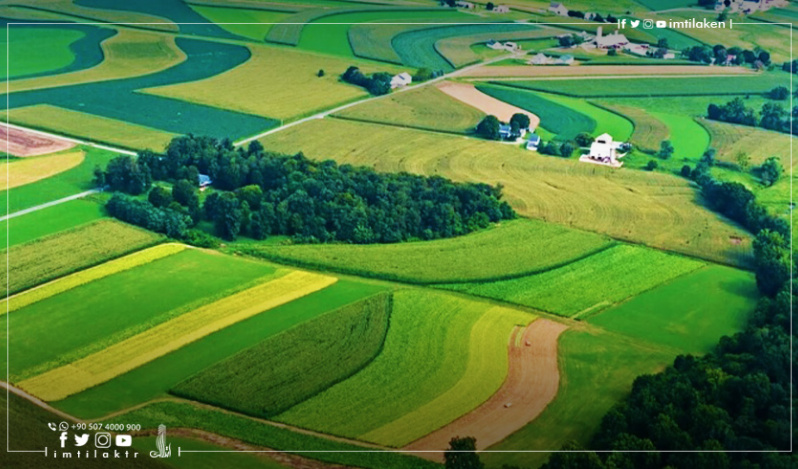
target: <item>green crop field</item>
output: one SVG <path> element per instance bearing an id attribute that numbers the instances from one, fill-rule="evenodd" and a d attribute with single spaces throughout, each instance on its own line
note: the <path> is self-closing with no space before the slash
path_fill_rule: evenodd
<path id="1" fill-rule="evenodd" d="M 525 41 L 540 40 L 545 37 L 550 40 L 553 36 L 565 33 L 565 30 L 535 26 L 520 31 L 510 32 L 478 34 L 445 38 L 438 41 L 435 45 L 435 49 L 452 64 L 456 69 L 479 61 L 481 57 L 471 47 L 476 44 L 485 43 L 493 39 L 504 41 L 511 40 L 525 48 Z M 504 50 L 502 53 L 507 54 Z"/>
<path id="2" fill-rule="evenodd" d="M 36 302 L 3 316 L 2 321 L 9 321 L 9 340 L 11 373 L 16 381 L 53 369 L 89 355 L 195 308 L 218 297 L 226 296 L 257 279 L 274 273 L 275 269 L 266 264 L 213 254 L 195 249 L 188 249 L 166 257 L 103 277 Z"/>
<path id="3" fill-rule="evenodd" d="M 380 352 L 387 330 L 391 307 L 390 294 L 380 294 L 340 308 L 266 340 L 257 345 L 216 364 L 176 386 L 171 392 L 179 396 L 266 418 L 273 416 L 349 377 L 368 364 Z"/>
<path id="4" fill-rule="evenodd" d="M 788 134 L 752 127 L 732 124 L 704 119 L 700 119 L 700 123 L 709 132 L 711 141 L 710 145 L 717 150 L 717 159 L 728 163 L 739 164 L 738 157 L 742 153 L 750 158 L 749 164 L 753 166 L 760 165 L 768 158 L 772 156 L 779 157 L 784 167 L 789 171 L 793 164 L 791 156 L 791 138 Z"/>
<path id="5" fill-rule="evenodd" d="M 355 437 L 393 446 L 406 444 L 434 430 L 478 406 L 498 389 L 506 376 L 507 343 L 514 324 L 531 322 L 533 316 L 521 312 L 472 301 L 440 293 L 412 290 L 402 290 L 395 293 L 390 326 L 382 352 L 362 371 L 279 415 L 274 419 L 298 426 L 349 437 Z M 478 372 L 480 366 L 470 366 L 477 350 L 489 355 L 497 366 Z M 424 406 L 445 393 L 451 393 L 446 405 Z"/>
<path id="6" fill-rule="evenodd" d="M 25 28 L 12 26 L 9 30 L 9 42 L 1 47 L 3 62 L 8 64 L 10 78 L 25 76 L 38 75 L 67 67 L 75 60 L 75 55 L 70 48 L 71 44 L 85 37 L 84 33 L 76 29 L 44 28 Z M 4 70 L 1 78 L 7 78 Z"/>
<path id="7" fill-rule="evenodd" d="M 662 141 L 668 139 L 670 134 L 670 130 L 667 125 L 643 109 L 619 104 L 602 103 L 595 104 L 622 115 L 632 121 L 634 129 L 629 140 L 636 148 L 648 152 L 654 152 L 658 151 Z"/>
<path id="8" fill-rule="evenodd" d="M 577 97 L 625 97 L 668 96 L 743 95 L 765 93 L 777 86 L 790 86 L 789 74 L 778 71 L 756 74 L 747 74 L 731 76 L 705 76 L 699 77 L 683 76 L 626 78 L 595 78 L 513 81 L 509 85 L 522 88 Z"/>
<path id="9" fill-rule="evenodd" d="M 228 72 L 200 81 L 147 89 L 146 93 L 285 120 L 300 117 L 367 96 L 365 89 L 341 82 L 339 76 L 351 65 L 361 65 L 364 73 L 379 71 L 373 65 L 363 64 L 356 61 L 324 56 L 318 54 L 268 46 L 253 46 L 251 48 L 252 56 L 248 61 Z M 398 70 L 389 66 L 378 68 L 393 72 Z M 324 70 L 325 75 L 321 77 L 316 76 L 319 70 Z M 226 89 L 226 93 L 219 93 L 219 89 Z"/>
<path id="10" fill-rule="evenodd" d="M 9 270 L 0 273 L 3 284 L 7 284 L 11 294 L 58 277 L 157 242 L 161 237 L 153 233 L 112 220 L 99 220 L 92 223 L 26 243 L 13 246 L 7 250 L 3 250 L 3 256 L 7 261 Z"/>
<path id="11" fill-rule="evenodd" d="M 556 103 L 535 93 L 513 88 L 487 85 L 478 85 L 478 90 L 495 98 L 526 110 L 538 116 L 541 120 L 541 127 L 557 135 L 560 139 L 569 140 L 581 132 L 594 133 L 597 127 L 597 122 L 590 117 L 571 108 Z"/>
<path id="12" fill-rule="evenodd" d="M 15 123 L 58 133 L 62 135 L 75 136 L 94 141 L 112 144 L 132 149 L 149 149 L 160 152 L 164 150 L 166 146 L 177 134 L 167 132 L 118 120 L 49 105 L 41 104 L 12 109 L 6 113 L 0 113 L 0 118 L 5 119 L 7 114 L 9 121 Z"/>
<path id="13" fill-rule="evenodd" d="M 335 114 L 334 116 L 366 121 L 440 131 L 464 133 L 472 131 L 484 116 L 482 112 L 449 96 L 432 86 L 426 86 L 421 88 L 399 93 L 394 93 L 386 98 L 351 107 Z"/>
<path id="14" fill-rule="evenodd" d="M 104 383 L 55 403 L 56 406 L 72 414 L 87 418 L 95 418 L 139 404 L 158 397 L 166 396 L 168 391 L 184 380 L 208 367 L 237 353 L 256 345 L 262 341 L 320 315 L 378 292 L 385 288 L 380 286 L 344 280 L 338 282 L 322 290 L 269 310 L 268 314 L 259 314 L 220 330 Z"/>
<path id="15" fill-rule="evenodd" d="M 505 465 L 517 465 L 521 467 L 540 467 L 548 458 L 549 454 L 519 452 L 524 450 L 561 448 L 563 442 L 572 441 L 587 442 L 598 428 L 602 418 L 607 412 L 630 392 L 634 379 L 641 374 L 655 373 L 671 362 L 677 353 L 673 350 L 655 347 L 621 336 L 599 331 L 570 330 L 564 332 L 559 341 L 558 348 L 561 377 L 557 396 L 536 419 L 489 449 L 507 451 L 503 453 L 484 453 L 480 456 L 488 468 L 498 469 Z"/>
<path id="16" fill-rule="evenodd" d="M 259 42 L 263 42 L 272 25 L 271 23 L 276 23 L 282 21 L 291 14 L 287 12 L 255 9 L 232 8 L 228 8 L 203 5 L 190 5 L 194 10 L 212 22 L 217 23 L 222 28 L 233 34 Z M 219 24 L 221 23 L 251 23 L 249 24 Z M 251 24 L 253 23 L 263 23 L 261 24 Z"/>
<path id="17" fill-rule="evenodd" d="M 672 158 L 677 159 L 683 158 L 694 159 L 700 158 L 702 154 L 710 145 L 710 136 L 706 129 L 699 124 L 693 117 L 652 111 L 651 115 L 665 124 L 669 129 L 669 139 L 673 145 L 674 151 Z"/>
<path id="18" fill-rule="evenodd" d="M 285 153 L 303 152 L 309 157 L 320 160 L 333 159 L 340 163 L 371 166 L 380 171 L 406 171 L 417 174 L 440 175 L 458 181 L 502 183 L 506 200 L 522 215 L 549 222 L 606 234 L 617 238 L 733 264 L 744 264 L 750 260 L 750 236 L 741 229 L 726 223 L 716 215 L 696 203 L 696 191 L 682 178 L 665 173 L 614 170 L 572 160 L 539 156 L 516 147 L 472 138 L 335 119 L 321 119 L 304 123 L 260 139 L 267 149 Z M 731 241 L 737 238 L 744 240 L 740 245 Z M 303 139 L 302 135 L 314 135 L 313 139 Z"/>
<path id="19" fill-rule="evenodd" d="M 633 131 L 633 125 L 631 121 L 624 117 L 596 106 L 582 99 L 550 94 L 542 94 L 542 97 L 585 115 L 597 122 L 597 125 L 593 135 L 595 136 L 606 132 L 611 134 L 615 140 L 623 141 L 627 141 L 630 137 Z"/>
<path id="20" fill-rule="evenodd" d="M 743 328 L 750 313 L 755 307 L 758 294 L 753 275 L 747 272 L 716 265 L 696 271 L 653 289 L 590 318 L 589 322 L 614 332 L 618 332 L 653 343 L 677 348 L 686 353 L 700 354 L 708 352 L 722 335 L 731 335 Z"/>
<path id="21" fill-rule="evenodd" d="M 9 92 L 21 91 L 132 77 L 161 71 L 180 62 L 185 59 L 185 54 L 178 48 L 172 35 L 131 29 L 121 29 L 114 35 L 101 43 L 103 59 L 99 65 L 87 69 L 50 76 L 14 80 L 9 83 Z"/>
<path id="22" fill-rule="evenodd" d="M 599 310 L 701 267 L 703 263 L 688 258 L 666 254 L 654 250 L 626 245 L 620 245 L 550 271 L 520 278 L 489 283 L 445 285 L 445 288 L 461 291 L 480 296 L 513 302 L 565 316 L 579 316 Z"/>
<path id="23" fill-rule="evenodd" d="M 359 24 L 350 26 L 349 33 L 349 42 L 355 56 L 375 60 L 399 64 L 403 64 L 402 59 L 392 45 L 393 38 L 402 33 L 415 30 L 429 29 L 430 25 L 418 24 Z M 440 17 L 439 22 L 454 22 L 458 21 L 465 22 L 474 20 L 474 16 L 455 10 L 448 10 L 448 16 Z"/>
<path id="24" fill-rule="evenodd" d="M 291 246 L 269 245 L 242 245 L 236 248 L 248 254 L 284 262 L 364 276 L 415 283 L 432 283 L 485 281 L 518 276 L 549 269 L 589 255 L 612 245 L 611 240 L 596 234 L 571 229 L 535 220 L 520 219 L 505 222 L 482 231 L 450 239 L 379 245 L 299 245 Z"/>
<path id="25" fill-rule="evenodd" d="M 90 200 L 78 199 L 16 217 L 0 222 L 0 246 L 13 246 L 31 241 L 35 239 L 50 235 L 97 220 L 105 216 L 104 211 L 101 204 Z"/>

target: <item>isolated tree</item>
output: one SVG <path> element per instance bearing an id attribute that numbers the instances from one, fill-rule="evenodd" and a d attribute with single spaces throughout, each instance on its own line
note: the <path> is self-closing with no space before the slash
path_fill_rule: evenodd
<path id="1" fill-rule="evenodd" d="M 683 165 L 680 171 L 681 176 L 687 178 L 691 178 L 692 169 L 689 165 L 685 164 L 686 165 Z"/>
<path id="2" fill-rule="evenodd" d="M 783 173 L 783 167 L 778 157 L 770 156 L 759 168 L 760 178 L 764 186 L 771 186 L 777 182 Z"/>
<path id="3" fill-rule="evenodd" d="M 445 462 L 445 469 L 484 469 L 484 465 L 480 460 L 476 452 L 476 439 L 473 437 L 466 437 L 462 438 L 457 437 L 450 439 L 449 448 L 445 452 L 444 456 Z"/>
<path id="4" fill-rule="evenodd" d="M 488 115 L 477 125 L 476 132 L 480 137 L 491 140 L 499 140 L 500 136 L 499 132 L 500 122 L 497 117 L 492 115 Z"/>
<path id="5" fill-rule="evenodd" d="M 517 124 L 519 129 L 528 129 L 530 125 L 530 119 L 528 115 L 523 113 L 515 113 L 511 118 L 509 123 L 512 125 Z"/>
<path id="6" fill-rule="evenodd" d="M 151 189 L 148 195 L 148 201 L 154 206 L 160 208 L 168 206 L 172 201 L 172 197 L 171 192 L 167 189 L 161 186 L 156 186 Z"/>
<path id="7" fill-rule="evenodd" d="M 611 49 L 608 49 L 607 54 L 609 56 L 617 56 L 617 50 L 613 48 L 609 48 Z"/>
<path id="8" fill-rule="evenodd" d="M 775 100 L 785 100 L 789 97 L 790 93 L 788 88 L 784 86 L 778 86 L 771 89 L 768 93 L 768 97 Z"/>
<path id="9" fill-rule="evenodd" d="M 700 163 L 710 167 L 715 165 L 715 160 L 716 150 L 713 148 L 708 148 L 702 155 L 699 161 Z"/>
<path id="10" fill-rule="evenodd" d="M 491 2 L 487 2 L 486 7 L 486 8 L 488 11 L 492 11 L 494 9 L 495 5 Z"/>
<path id="11" fill-rule="evenodd" d="M 655 160 L 649 160 L 646 166 L 645 167 L 646 170 L 651 171 L 652 171 L 658 168 L 658 162 Z"/>
<path id="12" fill-rule="evenodd" d="M 594 139 L 590 134 L 585 132 L 581 132 L 575 136 L 574 140 L 580 147 L 584 147 L 588 146 L 592 144 Z"/>
<path id="13" fill-rule="evenodd" d="M 325 71 L 323 69 L 319 69 L 317 73 L 317 77 L 324 77 L 325 75 Z"/>
<path id="14" fill-rule="evenodd" d="M 663 159 L 669 159 L 673 154 L 674 148 L 670 140 L 663 140 L 660 145 L 660 148 L 657 154 L 657 156 Z"/>

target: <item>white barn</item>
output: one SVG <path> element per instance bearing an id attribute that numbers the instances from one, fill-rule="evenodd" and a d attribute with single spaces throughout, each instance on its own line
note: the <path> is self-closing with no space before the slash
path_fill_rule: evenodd
<path id="1" fill-rule="evenodd" d="M 614 48 L 621 48 L 629 43 L 629 41 L 625 35 L 621 34 L 619 30 L 615 30 L 614 32 L 606 36 L 602 34 L 602 27 L 599 27 L 594 41 L 597 48 L 607 49 Z"/>
<path id="2" fill-rule="evenodd" d="M 559 16 L 568 16 L 568 8 L 563 5 L 562 3 L 558 2 L 551 2 L 551 3 L 548 9 L 551 12 Z"/>
<path id="3" fill-rule="evenodd" d="M 591 145 L 589 153 L 580 157 L 580 161 L 608 165 L 614 167 L 620 167 L 623 163 L 618 160 L 626 155 L 619 151 L 621 147 L 625 143 L 613 141 L 611 134 L 605 133 L 596 138 Z"/>
<path id="4" fill-rule="evenodd" d="M 412 77 L 408 72 L 403 72 L 399 74 L 392 77 L 391 82 L 391 88 L 393 89 L 401 87 L 408 85 L 412 82 Z"/>

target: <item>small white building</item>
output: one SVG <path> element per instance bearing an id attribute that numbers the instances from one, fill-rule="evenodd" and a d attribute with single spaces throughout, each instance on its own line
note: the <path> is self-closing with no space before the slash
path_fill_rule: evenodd
<path id="1" fill-rule="evenodd" d="M 454 5 L 458 8 L 469 9 L 473 9 L 476 7 L 473 3 L 461 0 L 458 0 Z"/>
<path id="2" fill-rule="evenodd" d="M 537 151 L 539 146 L 541 142 L 540 136 L 535 133 L 531 133 L 528 138 L 526 145 L 526 149 L 528 150 Z"/>
<path id="3" fill-rule="evenodd" d="M 641 44 L 629 43 L 623 46 L 623 50 L 624 50 L 632 54 L 644 57 L 648 56 L 651 47 L 647 44 Z"/>
<path id="4" fill-rule="evenodd" d="M 573 55 L 567 54 L 561 56 L 555 60 L 554 61 L 553 63 L 557 65 L 571 65 L 573 64 L 575 59 Z"/>
<path id="5" fill-rule="evenodd" d="M 563 5 L 562 3 L 558 2 L 552 2 L 547 10 L 559 16 L 568 16 L 568 8 Z"/>
<path id="6" fill-rule="evenodd" d="M 393 89 L 409 85 L 412 81 L 412 77 L 408 72 L 403 72 L 392 77 L 391 82 L 391 88 Z"/>
<path id="7" fill-rule="evenodd" d="M 618 160 L 626 155 L 618 150 L 625 144 L 622 142 L 615 142 L 610 134 L 604 133 L 596 138 L 591 145 L 589 153 L 581 156 L 580 161 L 611 166 L 614 167 L 620 167 L 623 163 Z"/>
<path id="8" fill-rule="evenodd" d="M 534 55 L 531 59 L 527 61 L 528 64 L 533 65 L 546 65 L 550 63 L 551 63 L 551 58 L 542 53 L 537 53 L 539 54 Z"/>
<path id="9" fill-rule="evenodd" d="M 499 5 L 494 7 L 492 11 L 496 13 L 508 13 L 511 11 L 510 10 L 509 6 L 505 5 Z"/>
<path id="10" fill-rule="evenodd" d="M 597 48 L 607 49 L 614 48 L 614 49 L 621 48 L 629 43 L 629 41 L 625 35 L 621 34 L 619 30 L 616 30 L 612 33 L 608 35 L 603 35 L 602 27 L 599 27 L 594 41 Z"/>
<path id="11" fill-rule="evenodd" d="M 502 43 L 499 41 L 491 40 L 486 43 L 486 46 L 494 50 L 506 50 L 510 52 L 514 52 L 520 50 L 520 48 L 517 43 L 508 41 L 509 42 Z"/>

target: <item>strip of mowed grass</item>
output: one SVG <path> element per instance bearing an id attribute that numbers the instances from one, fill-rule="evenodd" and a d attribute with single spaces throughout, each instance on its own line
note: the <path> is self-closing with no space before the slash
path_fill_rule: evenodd
<path id="1" fill-rule="evenodd" d="M 179 384 L 170 391 L 176 395 L 257 416 L 267 418 L 280 413 L 357 372 L 369 363 L 380 351 L 387 332 L 392 300 L 389 293 L 381 293 L 330 312 L 262 342 L 208 368 Z"/>
<path id="2" fill-rule="evenodd" d="M 373 469 L 440 469 L 440 464 L 397 452 L 384 452 L 331 439 L 298 432 L 245 417 L 184 403 L 168 402 L 154 403 L 113 418 L 113 422 L 123 422 L 134 421 L 149 429 L 155 429 L 158 425 L 163 424 L 170 428 L 185 427 L 201 429 L 272 449 L 288 451 L 330 463 Z M 315 453 L 303 453 L 302 451 L 320 451 Z"/>
<path id="3" fill-rule="evenodd" d="M 163 151 L 167 145 L 177 134 L 118 120 L 45 104 L 14 108 L 6 113 L 0 114 L 3 118 L 7 115 L 9 121 L 16 124 L 28 126 L 65 135 L 79 137 L 94 141 L 112 144 L 132 149 L 149 149 L 159 152 Z"/>
<path id="4" fill-rule="evenodd" d="M 665 124 L 669 129 L 669 138 L 674 148 L 674 152 L 672 158 L 679 158 L 698 159 L 710 145 L 710 136 L 706 129 L 699 124 L 692 116 L 688 116 L 669 113 L 652 111 L 651 115 Z"/>
<path id="5" fill-rule="evenodd" d="M 23 244 L 19 244 L 1 252 L 8 264 L 8 269 L 0 272 L 0 281 L 8 286 L 8 293 L 12 294 L 103 261 L 158 242 L 162 237 L 150 232 L 112 220 L 99 220 L 90 224 L 42 238 Z"/>
<path id="6" fill-rule="evenodd" d="M 9 189 L 29 184 L 52 176 L 78 166 L 84 160 L 84 152 L 79 150 L 35 157 L 30 157 L 0 162 L 0 191 L 5 191 Z"/>
<path id="7" fill-rule="evenodd" d="M 740 228 L 727 223 L 697 203 L 695 190 L 683 178 L 660 172 L 620 171 L 567 159 L 540 156 L 512 145 L 505 145 L 474 138 L 335 119 L 321 119 L 307 122 L 260 139 L 268 150 L 291 154 L 301 151 L 310 158 L 321 160 L 332 159 L 342 164 L 364 165 L 386 172 L 406 171 L 417 174 L 440 175 L 457 181 L 502 183 L 505 198 L 520 215 L 562 225 L 606 234 L 613 237 L 734 265 L 744 265 L 750 261 L 750 235 Z M 732 237 L 742 239 L 740 244 L 731 243 Z"/>
<path id="8" fill-rule="evenodd" d="M 658 372 L 672 361 L 678 352 L 668 349 L 651 347 L 628 338 L 599 331 L 570 330 L 564 332 L 559 340 L 558 349 L 561 377 L 557 396 L 536 419 L 489 449 L 508 451 L 503 453 L 484 453 L 480 456 L 489 468 L 499 468 L 505 465 L 517 465 L 521 467 L 540 467 L 548 458 L 550 454 L 521 452 L 533 449 L 559 449 L 568 441 L 576 441 L 585 445 L 598 428 L 604 415 L 631 391 L 633 381 L 640 375 Z"/>
<path id="9" fill-rule="evenodd" d="M 273 23 L 281 21 L 291 14 L 287 12 L 255 9 L 231 8 L 225 8 L 221 6 L 197 5 L 190 5 L 190 7 L 213 23 L 233 34 L 259 42 L 263 42 Z M 250 23 L 248 24 L 234 24 L 236 23 Z"/>
<path id="10" fill-rule="evenodd" d="M 327 312 L 384 290 L 383 286 L 345 280 L 340 280 L 335 284 L 317 292 L 270 310 L 267 314 L 259 314 L 214 333 L 109 381 L 55 403 L 58 408 L 85 418 L 96 418 L 160 397 L 167 396 L 167 392 L 182 381 L 212 365 L 273 336 Z"/>
<path id="11" fill-rule="evenodd" d="M 699 123 L 709 132 L 711 141 L 710 145 L 717 150 L 716 158 L 721 161 L 737 165 L 739 164 L 738 157 L 742 153 L 750 158 L 749 165 L 754 166 L 761 165 L 766 159 L 772 156 L 778 156 L 787 172 L 794 164 L 791 157 L 791 137 L 787 134 L 776 132 L 754 127 L 738 125 L 704 119 L 700 119 Z"/>
<path id="12" fill-rule="evenodd" d="M 265 264 L 206 252 L 195 249 L 190 249 L 103 277 L 34 303 L 2 317 L 2 322 L 9 321 L 12 375 L 16 381 L 89 355 L 149 328 L 156 324 L 160 324 L 220 295 L 226 295 L 257 279 L 274 273 L 276 269 Z"/>
<path id="13" fill-rule="evenodd" d="M 333 116 L 359 120 L 440 131 L 463 133 L 473 130 L 484 116 L 482 112 L 449 96 L 432 86 L 427 86 L 407 92 L 395 93 L 386 98 L 351 107 L 333 115 Z"/>
<path id="14" fill-rule="evenodd" d="M 300 117 L 367 96 L 365 89 L 343 83 L 339 78 L 351 64 L 360 65 L 365 74 L 378 71 L 374 66 L 313 53 L 269 46 L 254 46 L 250 47 L 252 55 L 248 61 L 227 72 L 204 80 L 146 89 L 145 93 L 285 120 Z M 321 68 L 325 73 L 322 78 L 317 75 Z M 392 68 L 381 68 L 378 70 L 399 71 Z M 219 89 L 227 90 L 220 94 Z"/>
<path id="15" fill-rule="evenodd" d="M 613 244 L 610 239 L 593 233 L 575 230 L 535 220 L 520 219 L 506 222 L 469 235 L 443 240 L 377 245 L 295 245 L 291 246 L 243 245 L 239 248 L 248 254 L 278 261 L 370 277 L 413 283 L 430 283 L 486 281 L 519 276 L 552 268 L 607 248 Z"/>
<path id="16" fill-rule="evenodd" d="M 608 97 L 686 96 L 763 94 L 777 86 L 789 86 L 789 74 L 778 71 L 747 75 L 729 76 L 695 77 L 685 76 L 625 78 L 592 78 L 544 80 L 513 81 L 511 86 L 576 97 L 589 97 L 593 98 Z"/>
<path id="17" fill-rule="evenodd" d="M 12 213 L 95 188 L 93 181 L 93 171 L 96 166 L 104 167 L 117 154 L 112 152 L 90 147 L 81 147 L 85 154 L 82 163 L 75 167 L 45 179 L 23 186 L 0 192 L 0 207 L 8 207 L 8 213 Z"/>
<path id="18" fill-rule="evenodd" d="M 479 405 L 498 389 L 506 376 L 506 362 L 492 368 L 489 376 L 474 373 L 468 362 L 480 359 L 472 356 L 472 345 L 482 349 L 496 360 L 506 357 L 507 341 L 514 325 L 531 321 L 533 316 L 513 310 L 497 307 L 441 293 L 416 290 L 402 290 L 395 293 L 390 325 L 382 352 L 366 367 L 358 373 L 275 417 L 279 421 L 332 434 L 369 440 L 392 446 L 401 446 L 442 426 Z M 425 408 L 423 416 L 400 420 L 448 391 L 457 397 L 434 409 Z M 467 390 L 463 394 L 454 389 L 455 383 Z M 382 426 L 395 423 L 388 431 L 379 431 Z M 479 323 L 479 333 L 471 334 Z M 466 377 L 467 370 L 473 373 Z"/>
<path id="19" fill-rule="evenodd" d="M 621 333 L 653 343 L 677 348 L 685 353 L 700 354 L 708 352 L 722 335 L 731 335 L 744 327 L 748 315 L 754 310 L 758 296 L 755 279 L 751 273 L 723 266 L 712 265 L 696 271 L 646 292 L 589 319 L 590 323 L 600 326 L 607 330 Z"/>
<path id="20" fill-rule="evenodd" d="M 593 135 L 596 136 L 606 132 L 611 134 L 615 140 L 625 141 L 629 139 L 633 131 L 633 125 L 631 121 L 625 117 L 598 107 L 583 99 L 551 94 L 542 94 L 542 97 L 581 113 L 589 117 L 598 123 Z"/>
<path id="21" fill-rule="evenodd" d="M 96 66 L 87 69 L 50 76 L 14 80 L 9 83 L 9 91 L 12 92 L 124 78 L 158 72 L 185 60 L 185 54 L 178 48 L 172 35 L 133 29 L 120 29 L 115 35 L 105 40 L 100 44 L 104 59 Z"/>
<path id="22" fill-rule="evenodd" d="M 618 104 L 603 103 L 597 104 L 598 105 L 622 115 L 632 121 L 634 128 L 629 140 L 636 148 L 646 152 L 652 153 L 658 151 L 662 141 L 668 139 L 670 134 L 670 130 L 667 125 L 647 112 L 646 110 L 636 107 Z"/>
<path id="23" fill-rule="evenodd" d="M 105 216 L 104 209 L 100 203 L 88 200 L 78 199 L 13 218 L 0 222 L 0 247 L 9 247 L 25 243 L 97 220 Z"/>
<path id="24" fill-rule="evenodd" d="M 619 245 L 562 267 L 539 274 L 509 280 L 487 283 L 446 285 L 445 288 L 533 307 L 564 316 L 573 316 L 595 311 L 626 299 L 672 279 L 702 267 L 704 263 L 684 257 L 667 254 L 655 250 L 627 245 Z"/>
<path id="25" fill-rule="evenodd" d="M 572 139 L 581 132 L 592 133 L 596 130 L 597 122 L 590 117 L 566 106 L 561 105 L 534 93 L 518 89 L 488 85 L 477 85 L 478 90 L 495 98 L 533 113 L 541 119 L 541 126 L 564 140 Z"/>

